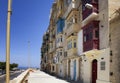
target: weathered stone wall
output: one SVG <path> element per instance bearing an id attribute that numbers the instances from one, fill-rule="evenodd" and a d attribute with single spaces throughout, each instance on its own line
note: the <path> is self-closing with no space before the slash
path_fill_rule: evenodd
<path id="1" fill-rule="evenodd" d="M 98 20 L 100 21 L 99 26 L 99 30 L 100 32 L 99 33 L 100 37 L 99 35 L 100 41 L 99 39 L 100 43 L 100 50 L 103 49 L 105 49 L 109 47 L 109 27 L 108 14 L 108 0 L 99 0 L 99 19 Z"/>
<path id="2" fill-rule="evenodd" d="M 111 71 L 110 74 L 111 78 L 110 76 L 112 83 L 120 83 L 120 16 L 117 17 L 117 18 L 112 21 L 111 20 L 110 27 L 110 39 L 111 43 L 110 41 L 111 51 L 111 61 L 110 59 L 111 65 L 110 64 L 111 68 L 110 67 Z"/>

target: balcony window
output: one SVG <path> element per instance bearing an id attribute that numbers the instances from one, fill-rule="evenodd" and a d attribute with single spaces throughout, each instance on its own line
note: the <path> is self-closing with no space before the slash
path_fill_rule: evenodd
<path id="1" fill-rule="evenodd" d="M 93 39 L 93 35 L 91 30 L 89 29 L 91 28 L 86 28 L 84 31 L 84 42 L 89 41 Z"/>
<path id="2" fill-rule="evenodd" d="M 72 41 L 69 41 L 67 46 L 68 50 L 72 48 Z"/>
<path id="3" fill-rule="evenodd" d="M 63 41 L 62 35 L 60 38 L 57 38 L 56 42 L 59 43 Z"/>
<path id="4" fill-rule="evenodd" d="M 73 0 L 67 0 L 67 4 L 69 5 L 72 1 Z"/>
<path id="5" fill-rule="evenodd" d="M 63 29 L 65 25 L 65 20 L 60 18 L 57 22 L 57 34 L 64 31 L 63 30 Z"/>
<path id="6" fill-rule="evenodd" d="M 55 70 L 54 67 L 55 66 L 52 66 L 53 72 Z"/>
<path id="7" fill-rule="evenodd" d="M 97 30 L 95 30 L 95 38 L 99 38 L 99 31 Z"/>
<path id="8" fill-rule="evenodd" d="M 69 17 L 71 18 L 67 21 L 69 27 L 70 26 L 72 25 L 73 22 L 74 24 L 73 17 Z"/>
<path id="9" fill-rule="evenodd" d="M 43 58 L 43 56 L 45 55 L 41 54 L 41 58 Z"/>
<path id="10" fill-rule="evenodd" d="M 62 35 L 60 39 L 61 39 L 61 43 L 62 41 Z"/>
<path id="11" fill-rule="evenodd" d="M 67 57 L 67 52 L 64 52 L 64 57 Z"/>
<path id="12" fill-rule="evenodd" d="M 57 57 L 58 59 L 58 63 L 59 61 L 59 56 Z"/>
<path id="13" fill-rule="evenodd" d="M 72 40 L 70 40 L 67 44 L 67 48 L 68 50 L 72 48 L 76 48 L 77 46 L 76 39 Z"/>
<path id="14" fill-rule="evenodd" d="M 74 42 L 74 48 L 76 48 L 76 42 Z"/>
<path id="15" fill-rule="evenodd" d="M 75 23 L 77 23 L 77 18 L 75 18 Z"/>
<path id="16" fill-rule="evenodd" d="M 84 42 L 86 42 L 86 34 L 84 37 Z"/>
<path id="17" fill-rule="evenodd" d="M 84 38 L 83 41 L 84 47 L 83 45 L 84 51 L 88 51 L 94 49 L 99 49 L 99 21 L 93 21 L 91 22 L 85 26 L 83 28 L 83 34 Z"/>
<path id="18" fill-rule="evenodd" d="M 76 40 L 74 38 L 74 48 L 76 48 Z"/>
<path id="19" fill-rule="evenodd" d="M 62 56 L 62 50 L 59 51 L 59 56 Z"/>

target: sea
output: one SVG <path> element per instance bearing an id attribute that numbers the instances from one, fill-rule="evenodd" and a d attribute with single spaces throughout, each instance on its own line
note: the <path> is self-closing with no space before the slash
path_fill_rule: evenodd
<path id="1" fill-rule="evenodd" d="M 18 69 L 23 70 L 27 70 L 29 68 L 27 67 L 18 67 Z"/>
<path id="2" fill-rule="evenodd" d="M 27 70 L 28 68 L 29 67 L 24 67 L 20 66 L 19 68 L 18 66 L 18 69 L 23 70 Z M 29 68 L 39 69 L 39 67 L 31 67 Z"/>

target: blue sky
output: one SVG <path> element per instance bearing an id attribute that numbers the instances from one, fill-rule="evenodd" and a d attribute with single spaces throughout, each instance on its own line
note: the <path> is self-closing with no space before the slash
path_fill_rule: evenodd
<path id="1" fill-rule="evenodd" d="M 11 45 L 10 62 L 13 63 L 18 63 L 20 67 L 21 66 L 28 66 L 28 53 L 29 51 L 30 57 L 30 65 L 33 67 L 39 67 L 40 61 L 40 50 L 42 42 L 42 37 L 46 30 L 48 26 L 49 22 L 49 16 L 51 7 L 54 0 L 12 0 L 12 8 L 11 25 Z M 0 61 L 5 61 L 6 51 L 6 30 L 7 12 L 7 0 L 0 0 Z M 28 41 L 30 41 L 30 49 L 28 50 Z"/>

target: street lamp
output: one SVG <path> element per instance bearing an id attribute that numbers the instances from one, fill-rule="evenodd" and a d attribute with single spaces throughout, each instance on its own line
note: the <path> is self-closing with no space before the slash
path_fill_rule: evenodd
<path id="1" fill-rule="evenodd" d="M 30 68 L 30 41 L 28 41 L 28 68 Z"/>
<path id="2" fill-rule="evenodd" d="M 9 73 L 10 71 L 10 23 L 11 11 L 12 13 L 11 9 L 11 5 L 12 1 L 10 0 L 8 0 L 8 7 L 7 20 L 7 27 L 6 40 L 6 83 L 9 83 L 10 77 Z"/>

